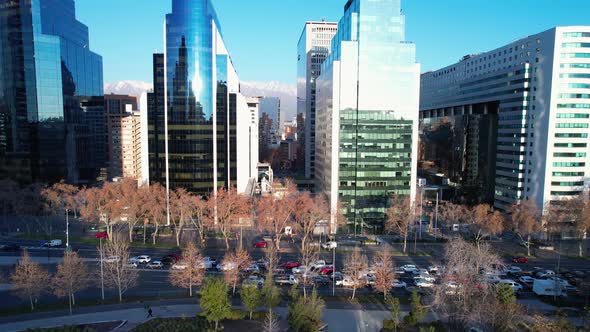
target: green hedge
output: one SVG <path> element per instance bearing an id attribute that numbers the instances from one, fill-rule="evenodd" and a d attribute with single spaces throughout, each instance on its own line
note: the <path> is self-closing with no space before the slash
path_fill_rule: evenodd
<path id="1" fill-rule="evenodd" d="M 175 332 L 179 331 L 194 332 L 201 332 L 215 329 L 214 328 L 214 324 L 209 323 L 202 317 L 197 317 L 193 318 L 180 318 L 160 319 L 162 318 L 153 319 L 132 329 L 131 332 L 151 332 L 155 331 L 160 332 Z"/>

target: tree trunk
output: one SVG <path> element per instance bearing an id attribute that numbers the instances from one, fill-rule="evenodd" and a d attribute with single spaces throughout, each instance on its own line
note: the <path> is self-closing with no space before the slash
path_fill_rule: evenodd
<path id="1" fill-rule="evenodd" d="M 275 239 L 276 244 L 274 245 L 276 245 L 276 249 L 279 250 L 280 250 L 280 243 L 281 237 L 278 233 L 276 236 L 276 241 Z"/>
<path id="2" fill-rule="evenodd" d="M 527 256 L 530 256 L 530 235 L 528 235 L 527 238 L 527 246 L 526 244 L 527 252 Z"/>
<path id="3" fill-rule="evenodd" d="M 133 232 L 134 228 L 133 225 L 130 224 L 128 225 L 129 229 L 129 239 L 130 243 L 133 243 Z"/>
<path id="4" fill-rule="evenodd" d="M 29 296 L 30 299 L 31 311 L 34 311 L 34 307 L 33 298 L 32 296 Z"/>
<path id="5" fill-rule="evenodd" d="M 72 314 L 72 296 L 70 293 L 69 298 L 69 312 L 71 316 Z"/>
<path id="6" fill-rule="evenodd" d="M 580 239 L 578 245 L 578 251 L 579 249 L 578 257 L 583 257 L 583 241 L 584 240 Z"/>
<path id="7" fill-rule="evenodd" d="M 236 283 L 234 280 L 232 292 L 232 297 L 235 296 L 236 284 Z"/>
<path id="8" fill-rule="evenodd" d="M 222 233 L 224 237 L 226 248 L 228 250 L 230 249 L 229 240 L 229 236 L 224 232 L 222 232 Z"/>
<path id="9" fill-rule="evenodd" d="M 147 243 L 146 242 L 146 230 L 147 226 L 148 225 L 144 224 L 143 233 L 143 244 Z"/>
<path id="10" fill-rule="evenodd" d="M 215 324 L 215 331 L 219 330 L 218 329 L 218 322 L 216 319 Z"/>
<path id="11" fill-rule="evenodd" d="M 356 287 L 353 287 L 353 292 L 351 300 L 352 298 L 354 300 L 355 297 Z"/>
<path id="12" fill-rule="evenodd" d="M 176 243 L 179 248 L 180 246 L 180 236 L 181 230 L 176 227 L 175 226 L 176 239 Z"/>
<path id="13" fill-rule="evenodd" d="M 156 244 L 156 240 L 159 228 L 158 224 L 156 223 L 155 229 L 153 235 L 153 245 L 155 245 Z"/>
<path id="14" fill-rule="evenodd" d="M 407 247 L 407 232 L 404 236 L 403 248 L 403 252 L 406 253 Z"/>
<path id="15" fill-rule="evenodd" d="M 75 295 L 76 294 L 72 293 L 72 303 L 75 307 Z"/>
<path id="16" fill-rule="evenodd" d="M 250 311 L 249 315 L 249 319 L 252 320 L 252 313 L 254 312 Z"/>
<path id="17" fill-rule="evenodd" d="M 119 293 L 119 302 L 122 303 L 122 291 L 120 285 L 118 289 Z"/>

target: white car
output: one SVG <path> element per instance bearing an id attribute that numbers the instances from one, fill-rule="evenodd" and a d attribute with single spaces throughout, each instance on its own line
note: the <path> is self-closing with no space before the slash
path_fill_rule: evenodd
<path id="1" fill-rule="evenodd" d="M 307 271 L 307 267 L 304 265 L 300 265 L 300 266 L 293 268 L 292 269 L 292 273 L 295 274 L 302 274 L 306 272 Z"/>
<path id="2" fill-rule="evenodd" d="M 245 270 L 248 273 L 256 273 L 260 272 L 260 269 L 258 265 L 257 264 L 253 264 Z"/>
<path id="3" fill-rule="evenodd" d="M 342 280 L 337 280 L 336 283 L 337 286 L 349 287 L 353 287 L 355 284 L 355 282 L 349 277 L 345 276 Z M 361 285 L 356 285 L 359 286 Z"/>
<path id="4" fill-rule="evenodd" d="M 433 266 L 429 266 L 428 268 L 428 272 L 431 273 L 438 273 L 439 269 L 437 266 L 431 265 Z"/>
<path id="5" fill-rule="evenodd" d="M 426 269 L 421 269 L 423 268 L 410 272 L 414 275 L 429 275 L 429 271 Z"/>
<path id="6" fill-rule="evenodd" d="M 448 295 L 457 295 L 458 285 L 456 282 L 452 281 L 448 281 L 444 286 L 445 288 L 444 292 Z"/>
<path id="7" fill-rule="evenodd" d="M 430 282 L 434 282 L 436 280 L 435 277 L 432 276 L 428 274 L 421 274 L 413 277 L 414 280 L 418 279 L 422 279 Z"/>
<path id="8" fill-rule="evenodd" d="M 326 266 L 327 265 L 325 260 L 318 260 L 311 266 L 314 270 L 316 269 L 320 269 Z"/>
<path id="9" fill-rule="evenodd" d="M 163 267 L 163 263 L 160 261 L 153 261 L 146 264 L 146 268 L 153 269 L 162 269 Z"/>
<path id="10" fill-rule="evenodd" d="M 423 288 L 430 288 L 434 287 L 434 283 L 428 280 L 420 278 L 414 280 L 414 284 L 418 287 Z"/>
<path id="11" fill-rule="evenodd" d="M 243 284 L 250 285 L 260 286 L 263 284 L 264 284 L 265 279 L 262 277 L 256 276 L 254 275 L 249 277 L 243 281 Z"/>
<path id="12" fill-rule="evenodd" d="M 537 272 L 537 277 L 542 278 L 547 278 L 555 276 L 555 272 L 551 270 L 543 270 L 545 271 L 541 271 Z"/>
<path id="13" fill-rule="evenodd" d="M 120 261 L 120 257 L 118 256 L 109 256 L 105 258 L 104 257 L 103 262 L 108 263 L 112 263 Z"/>
<path id="14" fill-rule="evenodd" d="M 134 257 L 130 259 L 130 261 L 135 262 L 139 264 L 146 264 L 150 262 L 151 261 L 151 257 L 146 255 L 139 255 L 141 256 Z"/>
<path id="15" fill-rule="evenodd" d="M 418 270 L 416 266 L 408 264 L 401 267 L 402 270 L 407 273 L 416 271 Z"/>
<path id="16" fill-rule="evenodd" d="M 493 284 L 500 282 L 502 279 L 499 277 L 495 275 L 489 275 L 486 277 L 486 281 L 489 283 L 495 283 Z"/>
<path id="17" fill-rule="evenodd" d="M 334 241 L 331 241 L 321 244 L 321 248 L 331 250 L 337 248 L 337 243 Z"/>
<path id="18" fill-rule="evenodd" d="M 176 270 L 184 270 L 189 267 L 188 266 L 187 264 L 181 262 L 177 262 L 171 266 L 171 269 Z"/>
<path id="19" fill-rule="evenodd" d="M 522 285 L 521 285 L 513 280 L 509 279 L 502 279 L 504 280 L 500 280 L 499 285 L 505 284 L 510 286 L 516 294 L 517 291 L 518 292 L 522 291 L 523 289 Z"/>
<path id="20" fill-rule="evenodd" d="M 408 285 L 404 282 L 399 280 L 393 280 L 392 284 L 392 288 L 406 288 L 407 286 Z"/>
<path id="21" fill-rule="evenodd" d="M 134 262 L 129 261 L 126 265 L 127 268 L 138 268 L 138 264 Z"/>
<path id="22" fill-rule="evenodd" d="M 232 262 L 224 262 L 222 263 L 217 265 L 218 272 L 219 271 L 228 271 L 236 269 L 237 265 L 236 263 Z M 204 267 L 204 264 L 203 265 Z"/>
<path id="23" fill-rule="evenodd" d="M 519 282 L 526 285 L 531 286 L 534 284 L 535 279 L 529 276 L 522 276 L 518 279 L 519 281 Z"/>
<path id="24" fill-rule="evenodd" d="M 522 269 L 520 267 L 514 266 L 509 266 L 506 270 L 505 268 L 505 272 L 508 273 L 514 274 L 522 272 Z"/>
<path id="25" fill-rule="evenodd" d="M 204 257 L 201 266 L 201 268 L 208 269 L 212 269 L 214 265 L 215 263 L 216 265 L 216 261 L 211 259 L 210 257 Z"/>
<path id="26" fill-rule="evenodd" d="M 400 267 L 396 267 L 394 270 L 394 273 L 397 274 L 404 274 L 405 272 L 405 270 L 404 269 Z"/>

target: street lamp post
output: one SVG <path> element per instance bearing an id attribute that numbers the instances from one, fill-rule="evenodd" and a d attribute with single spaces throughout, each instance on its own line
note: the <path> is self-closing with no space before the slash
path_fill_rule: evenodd
<path id="1" fill-rule="evenodd" d="M 423 196 L 424 190 L 421 190 L 420 195 L 420 204 L 419 223 L 419 239 L 422 240 L 422 224 L 423 206 Z"/>
<path id="2" fill-rule="evenodd" d="M 65 211 L 66 213 L 66 250 L 69 250 L 69 211 L 66 207 Z"/>
<path id="3" fill-rule="evenodd" d="M 334 245 L 333 248 L 333 261 L 332 259 L 333 265 L 333 276 L 332 281 L 333 285 L 332 290 L 332 295 L 335 296 L 335 289 L 336 277 L 335 279 L 336 273 L 335 275 L 336 271 L 335 251 L 336 247 Z"/>
<path id="4" fill-rule="evenodd" d="M 438 213 L 439 197 L 439 193 L 437 190 L 436 197 L 435 214 L 435 225 L 434 232 L 435 242 L 437 239 L 438 221 Z"/>
<path id="5" fill-rule="evenodd" d="M 102 239 L 102 237 L 99 238 L 100 256 L 100 263 L 101 281 L 101 294 L 103 302 L 105 298 L 104 291 L 104 280 L 103 263 L 104 259 L 103 258 Z"/>

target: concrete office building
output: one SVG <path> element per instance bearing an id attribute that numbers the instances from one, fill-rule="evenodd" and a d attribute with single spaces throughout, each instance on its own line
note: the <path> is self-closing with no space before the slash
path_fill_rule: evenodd
<path id="1" fill-rule="evenodd" d="M 139 184 L 141 184 L 142 172 L 142 162 L 141 129 L 140 112 L 137 111 L 137 101 L 135 96 L 115 95 L 105 95 L 105 110 L 107 111 L 108 155 L 109 159 L 108 176 L 109 180 L 122 177 L 137 179 Z"/>
<path id="2" fill-rule="evenodd" d="M 300 135 L 299 142 L 300 147 L 304 153 L 305 177 L 308 179 L 314 179 L 315 163 L 315 139 L 316 135 L 315 131 L 316 113 L 316 80 L 321 73 L 321 65 L 330 53 L 332 45 L 331 41 L 337 31 L 338 27 L 337 23 L 320 21 L 321 22 L 306 22 L 299 40 L 297 48 L 298 52 L 297 77 L 297 110 L 298 114 L 304 114 L 305 126 L 301 126 L 303 135 Z"/>
<path id="3" fill-rule="evenodd" d="M 362 0 L 348 0 L 344 8 L 344 15 L 338 26 L 338 32 L 332 40 L 332 52 L 322 65 L 321 74 L 317 80 L 316 135 L 316 159 L 315 176 L 317 192 L 327 194 L 334 217 L 339 202 L 345 216 L 358 233 L 362 227 L 368 227 L 377 232 L 381 231 L 391 194 L 409 195 L 415 198 L 418 136 L 419 77 L 421 68 L 415 59 L 415 45 L 405 41 L 405 17 L 401 13 L 401 4 L 399 0 L 376 1 Z M 335 231 L 334 218 L 330 230 Z"/>
<path id="4" fill-rule="evenodd" d="M 181 187 L 193 192 L 207 195 L 221 188 L 236 188 L 240 192 L 244 192 L 253 174 L 250 161 L 259 159 L 249 154 L 256 150 L 248 147 L 251 116 L 246 99 L 240 92 L 239 80 L 224 42 L 219 21 L 210 0 L 172 0 L 172 12 L 166 15 L 165 30 L 165 54 L 154 54 L 154 92 L 148 96 L 148 124 L 150 153 L 150 182 L 163 182 L 169 190 Z"/>
<path id="5" fill-rule="evenodd" d="M 269 148 L 275 148 L 279 145 L 281 138 L 282 128 L 282 124 L 284 116 L 281 112 L 281 103 L 280 98 L 276 97 L 260 97 L 259 100 L 259 113 L 261 118 L 265 113 L 271 121 L 272 119 L 272 123 L 269 134 L 271 147 L 270 145 Z"/>
<path id="6" fill-rule="evenodd" d="M 588 140 L 590 120 L 590 26 L 555 28 L 526 37 L 484 53 L 466 56 L 457 63 L 422 75 L 420 113 L 423 135 L 430 137 L 429 145 L 447 145 L 427 156 L 441 173 L 449 173 L 440 155 L 444 149 L 454 149 L 455 159 L 463 161 L 462 170 L 448 175 L 461 186 L 481 186 L 485 189 L 481 199 L 493 201 L 496 207 L 504 210 L 519 200 L 534 200 L 540 209 L 550 202 L 576 196 L 585 189 L 590 170 Z"/>

